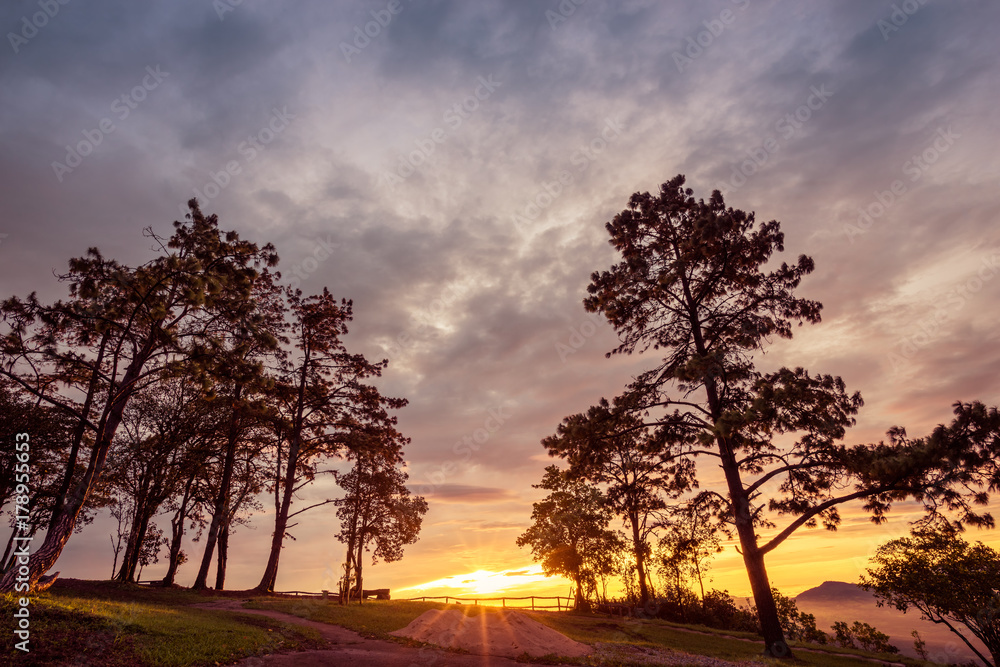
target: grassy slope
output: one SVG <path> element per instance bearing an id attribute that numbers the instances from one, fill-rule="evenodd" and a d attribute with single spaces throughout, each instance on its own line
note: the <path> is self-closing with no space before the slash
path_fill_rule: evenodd
<path id="1" fill-rule="evenodd" d="M 706 628 L 697 628 L 695 632 L 688 631 L 692 626 L 682 626 L 657 620 L 613 619 L 573 615 L 535 614 L 535 618 L 575 640 L 590 644 L 598 642 L 669 648 L 683 652 L 734 661 L 762 660 L 761 653 L 764 644 L 757 637 L 752 641 L 745 641 L 735 636 L 743 633 L 723 633 Z M 874 663 L 855 657 L 860 656 L 905 663 L 915 666 L 925 664 L 914 660 L 904 660 L 896 656 L 878 656 L 862 652 L 826 647 L 820 652 L 807 651 L 793 642 L 792 647 L 798 664 L 820 667 L 871 667 Z M 771 664 L 786 665 L 783 661 L 769 660 Z M 813 650 L 821 648 L 809 646 Z"/>
<path id="2" fill-rule="evenodd" d="M 298 650 L 321 645 L 318 633 L 256 616 L 213 610 L 194 609 L 189 606 L 212 597 L 178 589 L 156 589 L 103 582 L 75 582 L 70 579 L 31 601 L 32 653 L 28 657 L 11 649 L 0 656 L 0 664 L 17 654 L 19 665 L 73 664 L 79 657 L 86 664 L 128 667 L 230 664 L 244 657 L 282 650 Z M 583 643 L 664 648 L 734 661 L 759 660 L 762 644 L 702 628 L 693 633 L 678 625 L 655 620 L 617 619 L 587 615 L 523 612 L 570 637 Z M 431 602 L 375 601 L 345 607 L 319 600 L 256 597 L 246 607 L 272 610 L 347 627 L 369 637 L 402 641 L 387 634 L 402 628 L 427 610 L 446 608 L 443 604 Z M 872 663 L 855 658 L 863 653 L 829 648 L 833 653 L 796 652 L 797 664 L 821 667 L 872 667 Z M 0 615 L 12 618 L 14 599 L 0 597 Z M 490 608 L 448 605 L 467 614 L 482 614 Z M 917 667 L 921 662 L 895 657 L 879 656 Z M 565 663 L 594 664 L 591 658 Z M 630 664 L 627 658 L 619 662 L 600 664 Z M 790 663 L 770 661 L 784 666 Z"/>
<path id="3" fill-rule="evenodd" d="M 26 655 L 6 644 L 0 663 L 15 658 L 22 665 L 91 664 L 137 667 L 228 664 L 249 656 L 321 645 L 319 634 L 311 630 L 283 624 L 259 616 L 190 608 L 191 604 L 208 601 L 206 597 L 189 591 L 156 589 L 105 582 L 82 582 L 70 580 L 59 584 L 31 601 L 31 653 Z M 10 620 L 14 611 L 15 597 L 0 597 L 0 616 Z"/>
<path id="4" fill-rule="evenodd" d="M 596 643 L 617 644 L 632 646 L 665 647 L 684 652 L 735 661 L 761 660 L 762 643 L 758 640 L 751 642 L 740 640 L 754 636 L 744 633 L 728 633 L 653 620 L 621 619 L 587 615 L 523 612 L 575 640 L 592 645 Z M 371 601 L 359 606 L 340 606 L 334 603 L 305 599 L 297 600 L 256 598 L 248 607 L 276 610 L 317 621 L 342 625 L 372 638 L 393 639 L 388 633 L 402 628 L 427 610 L 447 608 L 441 603 L 400 601 Z M 859 651 L 852 651 L 824 646 L 824 652 L 818 653 L 797 650 L 797 664 L 819 667 L 871 667 L 874 663 L 856 658 L 861 656 L 905 663 L 914 667 L 929 664 L 893 656 L 876 656 Z M 468 614 L 484 613 L 484 607 L 447 605 Z M 788 665 L 781 661 L 769 661 L 775 664 Z"/>

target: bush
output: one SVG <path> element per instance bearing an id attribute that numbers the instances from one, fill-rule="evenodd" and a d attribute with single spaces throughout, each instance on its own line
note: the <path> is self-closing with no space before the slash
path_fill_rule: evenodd
<path id="1" fill-rule="evenodd" d="M 701 617 L 699 622 L 712 628 L 760 633 L 758 617 L 749 609 L 738 607 L 727 591 L 713 590 L 707 592 L 700 608 Z"/>
<path id="2" fill-rule="evenodd" d="M 832 627 L 835 633 L 835 642 L 842 647 L 866 650 L 871 652 L 895 654 L 899 652 L 898 648 L 890 644 L 888 635 L 879 631 L 869 624 L 856 621 L 849 627 L 847 623 L 838 621 Z"/>
<path id="3" fill-rule="evenodd" d="M 798 610 L 796 602 L 791 598 L 783 595 L 776 588 L 772 588 L 772 592 L 778 612 L 779 621 L 786 636 L 786 639 L 817 644 L 828 644 L 829 636 L 817 627 L 814 615 L 805 613 Z"/>
<path id="4" fill-rule="evenodd" d="M 712 590 L 705 594 L 704 600 L 700 600 L 693 591 L 686 589 L 679 590 L 670 590 L 669 596 L 657 599 L 647 607 L 646 612 L 663 620 L 680 623 L 690 623 L 703 625 L 717 629 L 759 633 L 759 625 L 756 614 L 750 609 L 738 607 L 727 591 Z"/>

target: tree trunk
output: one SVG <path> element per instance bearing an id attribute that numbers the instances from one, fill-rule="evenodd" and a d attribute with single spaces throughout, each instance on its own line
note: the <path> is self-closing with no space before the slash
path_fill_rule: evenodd
<path id="1" fill-rule="evenodd" d="M 207 579 L 213 554 L 222 524 L 227 521 L 228 517 L 227 507 L 230 488 L 234 471 L 237 445 L 239 433 L 239 425 L 240 411 L 238 407 L 243 388 L 242 384 L 237 384 L 234 389 L 226 453 L 220 485 L 215 501 L 213 515 L 206 541 L 205 550 L 199 571 L 192 589 L 201 590 L 207 588 Z"/>
<path id="2" fill-rule="evenodd" d="M 80 448 L 86 429 L 86 424 L 90 414 L 94 397 L 97 392 L 97 384 L 100 378 L 100 371 L 111 329 L 109 328 L 103 333 L 84 403 L 81 409 L 81 415 L 75 430 L 70 452 L 60 487 L 55 496 L 49 527 L 50 531 L 55 524 L 56 518 L 64 506 L 66 495 L 70 489 Z"/>
<path id="3" fill-rule="evenodd" d="M 219 591 L 223 590 L 226 572 L 228 545 L 229 522 L 225 522 L 221 528 L 218 540 L 217 567 L 215 590 Z"/>
<path id="4" fill-rule="evenodd" d="M 699 563 L 696 558 L 694 564 L 697 577 L 699 583 L 701 599 L 703 606 L 704 606 L 705 595 L 702 575 Z"/>
<path id="5" fill-rule="evenodd" d="M 149 520 L 147 509 L 149 500 L 149 485 L 150 471 L 146 470 L 135 498 L 135 507 L 121 567 L 114 580 L 122 582 L 133 582 Z"/>
<path id="6" fill-rule="evenodd" d="M 765 644 L 764 655 L 779 658 L 791 658 L 792 654 L 784 638 L 766 571 L 763 556 L 758 547 L 748 498 L 740 476 L 739 465 L 731 438 L 717 431 L 716 438 L 736 526 Z M 723 409 L 714 376 L 705 377 L 706 396 L 713 424 L 718 425 L 723 415 Z M 692 332 L 697 353 L 704 360 L 710 359 L 697 315 L 692 312 L 691 316 Z M 685 294 L 689 303 L 693 301 L 687 281 L 682 278 Z"/>
<path id="7" fill-rule="evenodd" d="M 168 587 L 173 585 L 177 570 L 180 564 L 179 559 L 184 531 L 184 525 L 187 518 L 187 507 L 190 500 L 191 492 L 197 473 L 190 475 L 187 481 L 181 503 L 171 522 L 172 535 L 168 561 L 168 569 L 162 581 L 162 586 Z"/>
<path id="8" fill-rule="evenodd" d="M 117 429 L 120 424 L 124 410 L 134 391 L 134 386 L 145 363 L 155 346 L 155 340 L 151 335 L 145 342 L 139 353 L 130 364 L 99 425 L 87 470 L 68 500 L 62 507 L 51 524 L 42 545 L 30 557 L 27 565 L 28 573 L 22 576 L 19 568 L 11 568 L 0 581 L 0 593 L 14 592 L 16 588 L 26 583 L 29 589 L 34 588 L 38 581 L 56 562 L 72 534 L 79 516 L 97 480 L 103 471 L 108 451 Z"/>
<path id="9" fill-rule="evenodd" d="M 279 561 L 286 528 L 288 511 L 291 503 L 292 489 L 294 482 L 294 472 L 291 464 L 293 460 L 290 455 L 289 460 L 289 472 L 286 476 L 285 487 L 283 491 L 281 504 L 275 519 L 275 525 L 269 557 L 264 572 L 256 590 L 263 592 L 274 592 Z"/>
<path id="10" fill-rule="evenodd" d="M 353 572 L 353 546 L 348 546 L 347 555 L 343 567 L 344 573 L 340 582 L 339 589 L 339 602 L 342 606 L 348 604 L 350 597 L 350 592 L 352 588 Z"/>
<path id="11" fill-rule="evenodd" d="M 347 537 L 348 537 L 343 579 L 340 586 L 340 604 L 347 604 L 349 601 L 354 573 L 354 548 L 357 531 L 357 519 L 354 517 L 349 528 Z"/>
<path id="12" fill-rule="evenodd" d="M 736 526 L 745 565 L 751 586 L 765 644 L 765 655 L 778 658 L 791 658 L 791 652 L 784 638 L 778 615 L 776 606 L 764 563 L 764 556 L 759 550 L 753 524 L 750 503 L 739 476 L 738 466 L 730 442 L 720 437 L 720 449 L 722 456 L 722 465 L 726 478 Z"/>
<path id="13" fill-rule="evenodd" d="M 136 530 L 136 545 L 131 558 L 127 565 L 123 562 L 122 570 L 125 572 L 123 577 L 120 573 L 119 581 L 135 583 L 136 579 L 136 568 L 138 567 L 144 541 L 147 534 L 151 517 L 148 512 L 144 512 L 140 523 Z"/>
<path id="14" fill-rule="evenodd" d="M 357 556 L 355 559 L 355 568 L 356 574 L 355 578 L 356 582 L 356 588 L 359 604 L 363 604 L 364 595 L 363 594 L 363 541 L 359 541 L 357 548 Z"/>
<path id="15" fill-rule="evenodd" d="M 294 489 L 298 459 L 301 443 L 305 405 L 305 390 L 308 379 L 308 371 L 310 364 L 310 351 L 307 347 L 299 379 L 298 392 L 294 422 L 288 439 L 289 447 L 280 506 L 276 508 L 275 526 L 268 560 L 260 582 L 255 590 L 262 592 L 273 592 L 275 586 L 280 554 L 287 525 L 288 515 Z M 280 463 L 280 451 L 281 443 L 279 439 L 278 446 Z"/>
<path id="16" fill-rule="evenodd" d="M 13 565 L 14 561 L 11 557 L 15 534 L 17 535 L 18 530 L 12 530 L 9 537 L 3 556 L 0 560 L 0 573 L 5 572 Z M 10 558 L 10 563 L 7 562 Z"/>
<path id="17" fill-rule="evenodd" d="M 645 549 L 641 539 L 638 515 L 634 512 L 630 510 L 629 517 L 632 529 L 633 539 L 633 547 L 639 583 L 640 593 L 639 605 L 645 605 L 649 600 L 649 593 L 647 585 L 645 566 Z"/>

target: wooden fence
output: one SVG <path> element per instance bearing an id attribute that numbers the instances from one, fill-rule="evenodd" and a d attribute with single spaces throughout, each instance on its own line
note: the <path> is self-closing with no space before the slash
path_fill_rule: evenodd
<path id="1" fill-rule="evenodd" d="M 472 604 L 477 606 L 481 603 L 501 602 L 501 608 L 508 608 L 507 601 L 525 603 L 520 605 L 511 605 L 510 608 L 518 608 L 536 610 L 554 609 L 558 611 L 567 611 L 573 608 L 573 597 L 551 596 L 500 597 L 492 598 L 468 598 L 452 596 L 424 596 L 404 599 L 408 601 L 431 601 L 442 600 L 447 604 Z M 334 600 L 339 600 L 339 594 L 328 591 L 315 592 L 303 591 L 274 591 L 274 595 L 297 597 L 320 598 Z M 140 585 L 152 585 L 159 584 L 159 580 L 153 581 L 138 581 Z M 607 613 L 620 613 L 620 610 L 601 610 Z M 556 604 L 541 604 L 541 603 L 554 600 Z M 487 605 L 483 606 L 498 606 L 496 605 Z"/>
<path id="2" fill-rule="evenodd" d="M 330 593 L 327 591 L 320 592 L 294 591 L 274 591 L 274 594 L 279 595 L 283 595 L 295 597 L 317 597 L 321 598 L 330 597 L 339 599 L 339 595 Z"/>
<path id="3" fill-rule="evenodd" d="M 521 605 L 511 605 L 511 608 L 521 608 L 534 610 L 545 609 L 554 609 L 560 611 L 572 609 L 572 597 L 554 597 L 536 596 L 514 597 L 480 598 L 467 598 L 452 596 L 439 596 L 433 597 L 426 596 L 406 599 L 410 601 L 427 601 L 444 600 L 445 604 L 450 604 L 449 599 L 456 604 L 473 604 L 477 606 L 481 603 L 500 601 L 503 608 L 507 608 L 507 601 L 530 601 Z M 555 600 L 557 604 L 541 604 L 541 601 L 550 601 Z M 498 606 L 494 604 L 485 606 Z"/>
<path id="4" fill-rule="evenodd" d="M 328 598 L 338 600 L 340 595 L 327 591 L 316 592 L 302 591 L 274 591 L 273 594 L 278 595 L 293 597 Z M 139 585 L 151 587 L 160 586 L 161 580 L 143 580 L 135 582 Z M 237 593 L 245 593 L 250 594 L 254 591 L 233 591 L 227 590 L 221 592 L 234 594 Z"/>

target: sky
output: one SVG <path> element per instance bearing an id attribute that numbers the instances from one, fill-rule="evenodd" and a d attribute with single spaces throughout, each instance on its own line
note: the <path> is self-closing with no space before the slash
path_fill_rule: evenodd
<path id="1" fill-rule="evenodd" d="M 605 358 L 618 339 L 609 325 L 581 306 L 590 274 L 616 261 L 603 224 L 624 208 L 630 196 L 684 173 L 698 198 L 720 189 L 730 205 L 782 222 L 787 260 L 806 252 L 817 264 L 797 294 L 824 303 L 823 321 L 769 347 L 756 361 L 763 371 L 789 365 L 840 376 L 866 400 L 847 444 L 876 441 L 894 424 L 919 437 L 950 418 L 954 401 L 1000 402 L 998 175 L 1000 5 L 982 0 L 831 1 L 706 0 L 697 2 L 550 0 L 483 2 L 400 0 L 349 2 L 232 0 L 126 3 L 39 0 L 7 2 L 0 9 L 0 199 L 0 295 L 65 296 L 54 275 L 93 245 L 122 262 L 138 264 L 153 256 L 142 227 L 168 234 L 191 196 L 245 238 L 277 245 L 285 280 L 312 294 L 324 288 L 355 303 L 348 348 L 391 363 L 378 385 L 386 395 L 410 399 L 399 415 L 412 489 L 431 504 L 419 540 L 400 562 L 365 569 L 369 585 L 426 594 L 568 593 L 568 582 L 543 578 L 515 539 L 528 525 L 547 457 L 540 443 L 564 418 L 616 393 L 654 360 L 641 356 Z M 800 531 L 767 559 L 773 584 L 793 595 L 830 578 L 854 582 L 877 544 L 906 533 L 907 508 L 897 508 L 887 525 L 873 527 L 857 507 L 847 506 L 840 532 Z M 332 509 L 304 514 L 281 558 L 277 590 L 333 590 L 343 554 Z M 264 511 L 232 536 L 228 586 L 242 588 L 257 584 L 266 560 L 272 515 Z M 58 566 L 64 576 L 104 578 L 111 574 L 110 523 L 102 518 L 71 539 Z M 750 587 L 731 543 L 713 564 L 713 585 L 744 596 Z M 303 503 L 337 493 L 328 482 L 305 493 Z M 180 569 L 180 583 L 194 581 L 191 562 Z M 996 546 L 996 531 L 971 534 Z"/>

